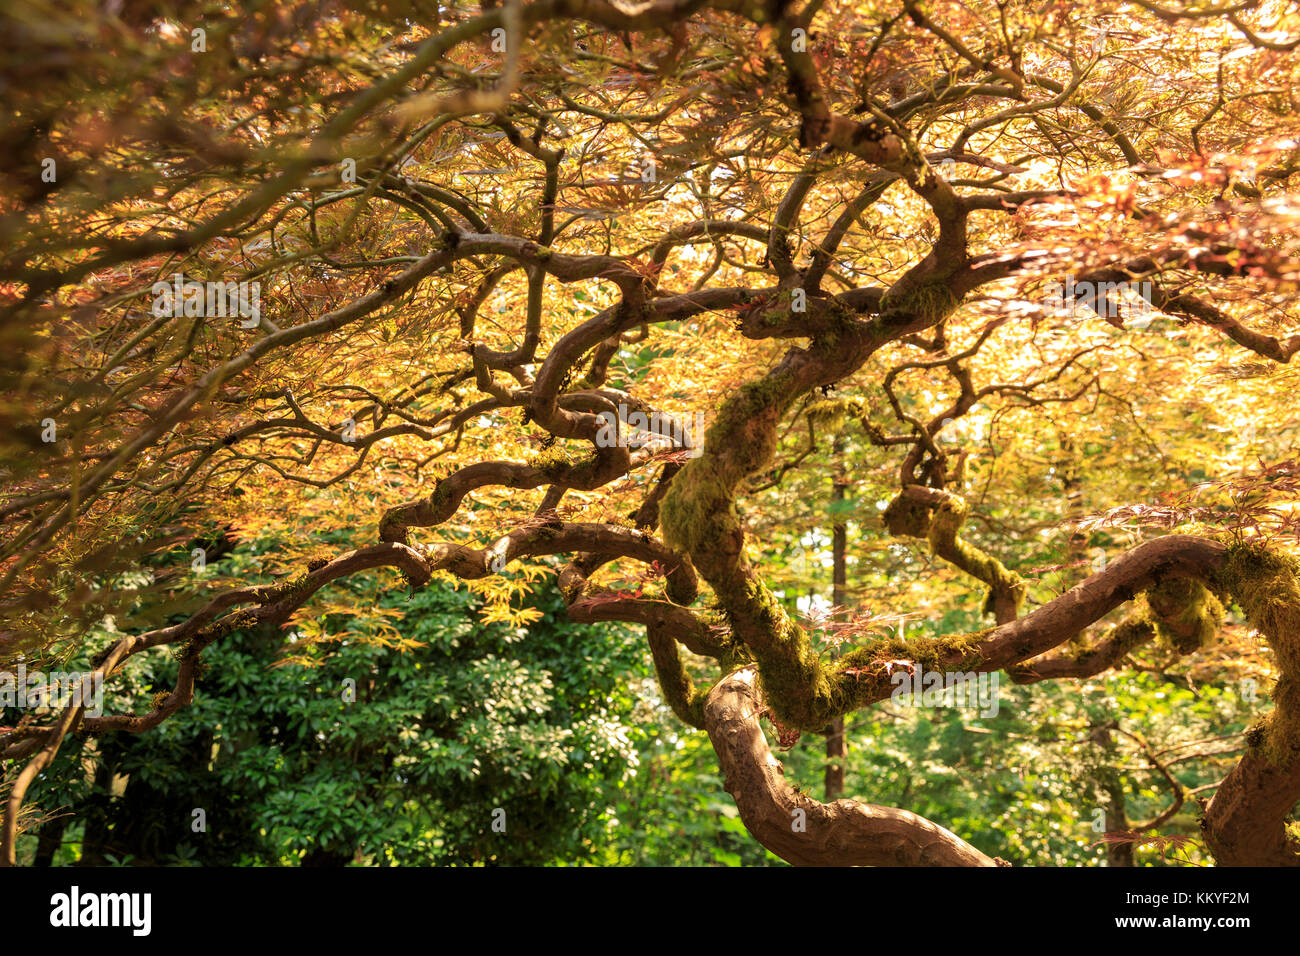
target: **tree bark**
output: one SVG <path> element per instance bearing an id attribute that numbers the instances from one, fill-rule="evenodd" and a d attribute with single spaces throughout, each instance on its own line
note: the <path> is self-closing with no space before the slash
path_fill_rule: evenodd
<path id="1" fill-rule="evenodd" d="M 746 667 L 721 680 L 710 692 L 704 707 L 706 727 L 725 775 L 725 787 L 735 800 L 745 826 L 756 839 L 781 858 L 795 865 L 824 866 L 872 865 L 885 866 L 994 866 L 1006 864 L 986 855 L 946 829 L 907 811 L 843 799 L 824 804 L 794 789 L 785 779 L 783 768 L 768 746 L 759 721 L 764 708 L 757 686 L 757 673 Z"/>

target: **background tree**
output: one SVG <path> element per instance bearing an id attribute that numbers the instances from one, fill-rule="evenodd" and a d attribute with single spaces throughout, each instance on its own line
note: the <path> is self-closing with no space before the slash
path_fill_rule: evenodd
<path id="1" fill-rule="evenodd" d="M 672 747 L 670 734 L 659 730 L 653 696 L 638 693 L 654 679 L 639 636 L 629 628 L 569 624 L 555 588 L 546 585 L 529 603 L 548 612 L 527 631 L 476 622 L 471 612 L 480 599 L 439 582 L 409 597 L 393 593 L 382 597 L 384 607 L 400 607 L 399 641 L 380 641 L 374 627 L 351 632 L 324 621 L 327 640 L 284 662 L 274 633 L 234 633 L 206 653 L 208 667 L 193 704 L 147 735 L 116 734 L 69 741 L 32 793 L 33 800 L 61 811 L 28 840 L 32 863 L 156 865 L 386 865 L 618 861 L 625 852 L 650 862 L 716 862 L 715 852 L 761 860 L 751 841 L 721 825 L 708 787 L 661 818 L 637 819 L 632 833 L 619 822 L 645 803 L 670 803 L 697 775 L 674 775 L 661 765 Z M 115 709 L 146 705 L 154 690 L 174 684 L 177 664 L 166 657 L 137 656 L 111 703 Z M 359 599 L 363 579 L 351 579 L 349 590 Z M 678 840 L 671 829 L 694 830 Z"/>

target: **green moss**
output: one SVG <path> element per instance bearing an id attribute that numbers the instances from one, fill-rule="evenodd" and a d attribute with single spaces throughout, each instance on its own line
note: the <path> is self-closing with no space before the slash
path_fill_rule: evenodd
<path id="1" fill-rule="evenodd" d="M 557 480 L 565 475 L 573 466 L 572 462 L 564 448 L 557 444 L 542 451 L 532 460 L 528 464 L 549 480 Z"/>
<path id="2" fill-rule="evenodd" d="M 582 599 L 589 589 L 589 585 L 584 578 L 576 578 L 571 581 L 561 581 L 559 587 L 562 595 L 567 605 L 571 605 Z"/>
<path id="3" fill-rule="evenodd" d="M 1163 643 L 1180 653 L 1187 654 L 1209 646 L 1217 635 L 1224 617 L 1224 608 L 1212 591 L 1200 582 L 1190 578 L 1175 578 L 1159 582 L 1145 593 L 1145 597 L 1151 612 L 1153 624 Z"/>
<path id="4" fill-rule="evenodd" d="M 985 614 L 994 613 L 996 603 L 999 597 L 1004 595 L 1010 599 L 1014 607 L 1014 617 L 1019 615 L 1028 588 L 1018 574 L 1008 569 L 999 561 L 962 539 L 958 533 L 967 516 L 967 504 L 959 496 L 949 496 L 935 511 L 931 519 L 928 537 L 933 552 L 990 587 L 983 608 Z"/>
<path id="5" fill-rule="evenodd" d="M 726 457 L 746 472 L 757 470 L 775 449 L 774 425 L 791 399 L 791 383 L 789 374 L 773 373 L 765 377 L 743 385 L 724 401 L 706 433 L 706 451 L 725 449 Z M 747 437 L 761 438 L 760 447 L 733 444 Z M 766 422 L 770 427 L 757 429 L 753 426 Z M 733 480 L 739 481 L 745 474 L 737 473 Z"/>
<path id="6" fill-rule="evenodd" d="M 735 585 L 730 592 L 720 592 L 719 599 L 729 630 L 727 657 L 737 664 L 752 660 L 756 664 L 762 689 L 769 706 L 783 724 L 796 729 L 819 730 L 838 706 L 834 685 L 825 666 L 812 648 L 808 635 L 791 620 L 770 590 L 757 578 L 747 577 Z"/>
<path id="7" fill-rule="evenodd" d="M 1110 630 L 1106 638 L 1117 646 L 1121 657 L 1156 637 L 1160 633 L 1156 624 L 1148 615 L 1144 609 L 1140 609 Z M 1081 655 L 1079 659 L 1086 662 L 1089 657 L 1095 657 L 1099 652 L 1094 650 Z"/>
<path id="8" fill-rule="evenodd" d="M 934 506 L 911 498 L 905 494 L 900 493 L 888 504 L 881 517 L 884 525 L 891 535 L 921 538 L 928 537 Z"/>
<path id="9" fill-rule="evenodd" d="M 301 574 L 281 583 L 265 587 L 258 596 L 259 603 L 264 604 L 274 603 L 282 600 L 296 598 L 310 589 L 307 580 L 307 574 Z"/>
<path id="10" fill-rule="evenodd" d="M 810 403 L 805 412 L 806 417 L 820 428 L 837 431 L 842 429 L 848 421 L 860 421 L 866 414 L 864 402 L 857 398 L 832 398 Z"/>
<path id="11" fill-rule="evenodd" d="M 1114 649 L 1110 651 L 1111 655 L 1116 655 L 1120 658 L 1151 640 L 1158 634 L 1156 626 L 1145 614 L 1140 613 L 1130 617 L 1114 627 L 1107 635 L 1108 641 Z M 1102 651 L 1098 649 L 1090 649 L 1077 654 L 1076 658 L 1082 665 L 1101 664 L 1096 659 L 1101 656 Z"/>
<path id="12" fill-rule="evenodd" d="M 1267 737 L 1268 717 L 1263 717 L 1258 720 L 1245 732 L 1244 737 L 1247 747 L 1254 750 L 1258 750 L 1264 746 Z"/>
<path id="13" fill-rule="evenodd" d="M 880 688 L 877 680 L 863 680 L 863 675 L 885 675 L 887 662 L 898 660 L 911 661 L 929 672 L 976 669 L 984 662 L 978 647 L 994 629 L 988 628 L 966 634 L 948 635 L 936 638 L 883 639 L 845 654 L 831 668 L 819 664 L 810 680 L 808 702 L 802 712 L 785 714 L 774 704 L 773 709 L 786 724 L 806 730 L 820 730 L 831 720 L 849 712 L 876 698 Z M 764 677 L 765 692 L 776 683 L 771 677 Z M 785 678 L 788 672 L 776 671 L 777 678 Z"/>
<path id="14" fill-rule="evenodd" d="M 666 701 L 677 716 L 690 726 L 700 729 L 704 727 L 703 709 L 708 690 L 696 687 L 681 659 L 676 642 L 670 634 L 657 628 L 651 628 L 649 638 L 657 679 Z"/>
<path id="15" fill-rule="evenodd" d="M 757 654 L 760 680 L 765 699 L 782 724 L 795 729 L 810 731 L 821 730 L 831 718 L 848 709 L 842 700 L 823 665 L 809 646 L 795 644 L 788 648 L 794 652 L 789 655 Z"/>
<path id="16" fill-rule="evenodd" d="M 229 615 L 221 620 L 208 632 L 187 646 L 187 652 L 197 650 L 219 639 L 237 631 L 255 629 L 261 622 L 254 610 L 244 610 Z"/>
<path id="17" fill-rule="evenodd" d="M 1075 645 L 1071 651 L 1062 656 L 1094 672 L 1100 672 L 1131 651 L 1155 638 L 1157 633 L 1155 625 L 1149 617 L 1148 609 L 1143 604 L 1127 618 L 1109 631 L 1104 642 L 1092 646 L 1082 643 Z M 1013 666 L 1006 670 L 1014 680 L 1033 673 L 1032 663 Z"/>
<path id="18" fill-rule="evenodd" d="M 969 634 L 950 635 L 934 638 L 889 638 L 873 643 L 869 649 L 871 662 L 877 664 L 892 660 L 910 660 L 920 665 L 927 671 L 945 670 L 950 668 L 965 669 L 979 666 L 983 659 L 978 650 L 978 646 L 990 630 L 983 630 Z"/>
<path id="19" fill-rule="evenodd" d="M 430 508 L 436 511 L 442 508 L 450 499 L 451 495 L 449 486 L 443 480 L 436 483 L 428 499 Z"/>
<path id="20" fill-rule="evenodd" d="M 715 542 L 725 526 L 724 513 L 735 523 L 734 507 L 722 483 L 718 479 L 708 458 L 702 457 L 691 460 L 675 477 L 661 504 L 660 520 L 665 542 L 673 549 L 693 555 L 702 551 L 711 542 Z"/>
<path id="21" fill-rule="evenodd" d="M 875 690 L 874 682 L 861 680 L 861 672 L 882 673 L 887 662 L 893 660 L 909 660 L 930 671 L 976 669 L 983 661 L 979 646 L 993 628 L 967 634 L 949 635 L 937 638 L 885 639 L 846 654 L 829 668 L 810 651 L 802 651 L 793 661 L 779 662 L 764 661 L 759 668 L 762 686 L 772 709 L 782 723 L 793 728 L 809 731 L 818 731 L 832 720 L 859 707 Z"/>
<path id="22" fill-rule="evenodd" d="M 1285 670 L 1300 672 L 1300 584 L 1300 564 L 1292 557 L 1256 544 L 1238 544 L 1229 547 L 1216 580 L 1241 608 L 1249 621 L 1271 641 L 1276 641 L 1282 646 L 1273 648 L 1279 653 L 1279 662 Z"/>
<path id="23" fill-rule="evenodd" d="M 836 702 L 835 689 L 804 631 L 790 620 L 777 600 L 756 576 L 735 572 L 735 558 L 743 537 L 734 499 L 741 482 L 769 462 L 775 449 L 776 424 L 793 397 L 792 371 L 779 371 L 743 385 L 724 401 L 706 435 L 703 456 L 692 460 L 676 475 L 660 506 L 660 523 L 667 545 L 688 554 L 713 586 L 727 619 L 739 660 L 742 645 L 757 663 L 761 683 L 770 706 L 784 724 L 801 729 L 820 729 Z"/>
<path id="24" fill-rule="evenodd" d="M 950 314 L 960 303 L 944 281 L 924 282 L 911 288 L 885 294 L 881 301 L 880 312 L 875 321 L 877 327 L 885 330 L 894 325 L 905 324 L 918 319 L 934 322 Z"/>
<path id="25" fill-rule="evenodd" d="M 1234 599 L 1249 621 L 1264 637 L 1272 649 L 1281 673 L 1272 694 L 1276 709 L 1262 723 L 1257 748 L 1270 762 L 1280 765 L 1288 764 L 1300 757 L 1300 564 L 1294 558 L 1255 543 L 1239 543 L 1229 547 L 1215 582 Z"/>
<path id="26" fill-rule="evenodd" d="M 741 643 L 733 642 L 723 647 L 721 653 L 717 658 L 720 669 L 725 672 L 730 672 L 744 666 L 756 663 L 753 654 L 748 647 Z"/>
<path id="27" fill-rule="evenodd" d="M 689 462 L 675 478 L 661 505 L 661 524 L 670 546 L 693 555 L 715 543 L 738 526 L 733 500 L 737 488 L 744 479 L 767 463 L 776 449 L 775 424 L 790 400 L 791 383 L 789 373 L 775 373 L 744 384 L 724 401 L 706 433 L 703 454 Z"/>

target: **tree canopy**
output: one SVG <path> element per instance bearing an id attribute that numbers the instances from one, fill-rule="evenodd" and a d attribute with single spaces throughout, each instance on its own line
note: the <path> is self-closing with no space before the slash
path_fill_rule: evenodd
<path id="1" fill-rule="evenodd" d="M 530 673 L 496 638 L 458 648 L 422 685 L 413 666 L 432 636 L 402 622 L 441 600 L 498 632 L 544 635 L 552 680 L 626 702 L 640 658 L 602 649 L 597 668 L 581 644 L 644 635 L 660 696 L 685 736 L 710 742 L 723 783 L 751 839 L 790 864 L 1007 865 L 988 835 L 904 807 L 842 798 L 828 772 L 825 802 L 789 781 L 773 751 L 888 711 L 910 679 L 1014 684 L 1015 730 L 970 716 L 957 733 L 1037 733 L 1033 700 L 1070 698 L 1121 675 L 1146 682 L 1070 718 L 1090 757 L 1104 835 L 1115 846 L 1191 838 L 1218 864 L 1300 864 L 1300 542 L 1294 356 L 1300 350 L 1297 65 L 1300 19 L 1293 5 L 1031 0 L 512 0 L 502 3 L 347 2 L 62 4 L 14 0 L 0 32 L 0 82 L 13 109 L 0 119 L 0 469 L 0 667 L 88 672 L 111 688 L 140 660 L 175 656 L 159 693 L 97 714 L 83 702 L 5 711 L 2 862 L 15 863 L 18 838 L 57 808 L 57 787 L 33 803 L 62 749 L 193 721 L 206 680 L 229 691 L 242 641 L 269 641 L 278 662 L 343 677 L 349 656 L 376 654 L 401 675 L 403 719 L 436 723 L 450 673 L 461 696 L 500 694 L 465 675 Z M 530 596 L 554 583 L 572 625 L 596 625 L 577 639 Z M 455 737 L 466 762 L 499 746 L 489 721 Z M 1168 695 L 1157 741 L 1126 723 Z M 382 777 L 397 747 L 373 750 Z M 291 693 L 250 666 L 245 679 Z M 627 668 L 621 690 L 604 664 Z"/>

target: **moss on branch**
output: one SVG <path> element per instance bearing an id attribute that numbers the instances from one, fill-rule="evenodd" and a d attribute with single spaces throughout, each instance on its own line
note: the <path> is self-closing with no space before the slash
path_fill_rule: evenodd
<path id="1" fill-rule="evenodd" d="M 1300 561 L 1256 543 L 1239 543 L 1229 547 L 1215 581 L 1239 606 L 1247 619 L 1263 636 L 1273 651 L 1281 674 L 1273 690 L 1274 711 L 1262 721 L 1254 737 L 1259 751 L 1270 763 L 1280 766 L 1291 764 L 1300 756 Z"/>
<path id="2" fill-rule="evenodd" d="M 1224 617 L 1224 609 L 1218 598 L 1203 583 L 1191 578 L 1175 578 L 1162 581 L 1147 590 L 1145 597 L 1151 611 L 1151 619 L 1161 639 L 1180 654 L 1188 654 L 1209 646 L 1218 633 Z"/>

